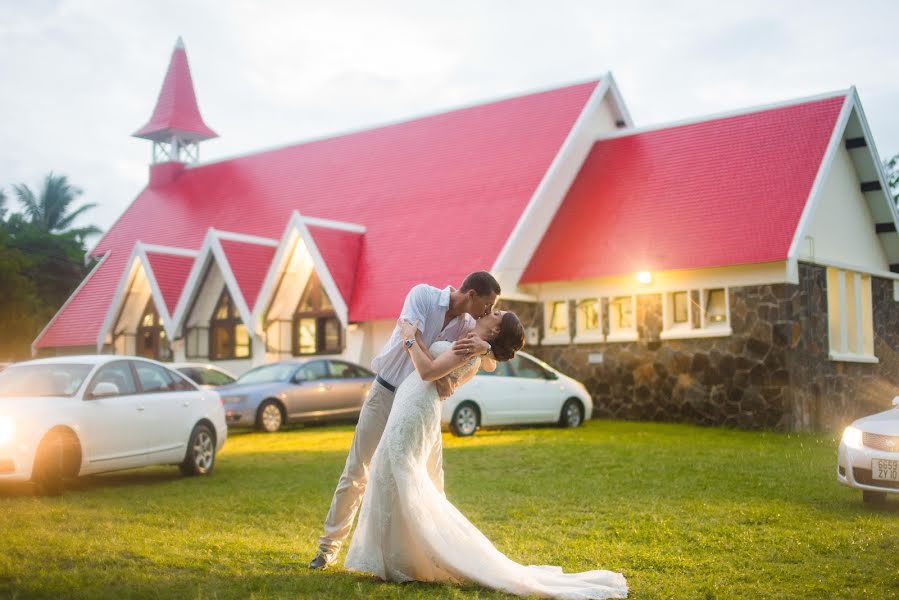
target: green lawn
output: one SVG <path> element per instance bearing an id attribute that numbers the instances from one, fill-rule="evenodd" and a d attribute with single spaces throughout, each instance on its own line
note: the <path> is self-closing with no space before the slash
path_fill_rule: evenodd
<path id="1" fill-rule="evenodd" d="M 470 440 L 445 436 L 446 489 L 449 498 L 508 556 L 525 564 L 559 564 L 567 571 L 605 568 L 624 572 L 633 598 L 899 598 L 899 498 L 875 510 L 862 504 L 860 494 L 835 482 L 836 442 L 828 437 L 747 432 L 669 424 L 594 421 L 575 431 L 544 428 L 483 431 Z M 0 488 L 0 597 L 105 598 L 503 598 L 508 596 L 475 587 L 385 583 L 340 569 L 312 573 L 305 568 L 315 549 L 317 536 L 352 436 L 352 426 L 295 429 L 274 435 L 232 433 L 211 478 L 182 479 L 175 468 L 153 468 L 82 479 L 61 498 L 38 498 L 24 486 Z"/>

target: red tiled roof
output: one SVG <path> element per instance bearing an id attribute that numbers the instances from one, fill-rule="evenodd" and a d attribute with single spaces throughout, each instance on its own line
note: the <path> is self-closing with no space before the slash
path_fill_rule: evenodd
<path id="1" fill-rule="evenodd" d="M 275 246 L 257 244 L 225 239 L 220 239 L 219 242 L 249 310 L 252 312 L 267 271 L 276 251 Z"/>
<path id="2" fill-rule="evenodd" d="M 174 311 L 194 262 L 194 257 L 147 251 L 146 256 L 156 282 L 164 299 L 169 315 L 173 315 Z"/>
<path id="3" fill-rule="evenodd" d="M 173 133 L 177 133 L 188 139 L 201 140 L 217 137 L 216 133 L 207 126 L 201 117 L 197 103 L 186 52 L 179 37 L 178 43 L 173 51 L 168 69 L 153 113 L 149 122 L 132 135 L 153 140 L 167 140 Z"/>
<path id="4" fill-rule="evenodd" d="M 521 283 L 574 280 L 638 272 L 709 267 L 785 260 L 846 96 L 842 95 L 773 109 L 617 137 L 596 142 L 522 276 Z"/>
<path id="5" fill-rule="evenodd" d="M 323 250 L 334 267 L 341 291 L 352 289 L 349 320 L 394 319 L 408 290 L 420 281 L 438 286 L 458 285 L 468 272 L 490 268 L 598 82 L 594 81 L 484 104 L 401 123 L 185 169 L 173 183 L 145 189 L 95 247 L 94 254 L 114 249 L 127 258 L 135 241 L 191 249 L 199 248 L 209 227 L 278 240 L 294 209 L 303 215 L 360 224 L 366 229 L 356 265 L 354 287 L 347 282 L 351 259 L 334 259 L 335 251 Z M 35 343 L 40 347 L 94 343 L 103 319 L 100 315 L 80 320 L 78 330 L 59 335 L 52 328 Z M 108 306 L 113 288 L 73 300 L 73 311 L 81 301 Z M 121 274 L 122 263 L 113 263 L 113 281 Z M 263 277 L 267 263 L 254 266 Z M 347 257 L 356 252 L 351 243 Z"/>
<path id="6" fill-rule="evenodd" d="M 353 310 L 351 304 L 353 297 L 358 260 L 363 246 L 363 233 L 310 225 L 307 227 L 319 252 L 329 271 L 349 311 Z"/>

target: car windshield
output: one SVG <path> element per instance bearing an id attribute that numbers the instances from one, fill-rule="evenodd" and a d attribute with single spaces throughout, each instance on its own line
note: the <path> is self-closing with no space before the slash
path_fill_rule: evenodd
<path id="1" fill-rule="evenodd" d="M 249 371 L 238 378 L 237 383 L 241 384 L 258 383 L 284 382 L 289 380 L 297 365 L 290 363 L 278 363 L 259 367 Z"/>
<path id="2" fill-rule="evenodd" d="M 94 366 L 89 364 L 76 364 L 50 363 L 52 364 L 26 365 L 12 366 L 0 372 L 0 397 L 26 397 L 73 396 L 77 391 Z"/>

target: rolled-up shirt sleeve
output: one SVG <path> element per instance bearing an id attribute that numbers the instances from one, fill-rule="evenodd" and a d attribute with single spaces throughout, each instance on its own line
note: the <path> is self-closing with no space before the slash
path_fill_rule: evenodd
<path id="1" fill-rule="evenodd" d="M 428 315 L 431 304 L 431 296 L 429 288 L 427 285 L 420 284 L 413 287 L 407 295 L 401 313 L 401 319 L 417 324 L 420 330 L 423 325 Z"/>

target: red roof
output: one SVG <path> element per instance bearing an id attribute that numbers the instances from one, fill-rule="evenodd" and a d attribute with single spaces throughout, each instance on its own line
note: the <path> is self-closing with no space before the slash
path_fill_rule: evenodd
<path id="1" fill-rule="evenodd" d="M 189 256 L 147 251 L 146 256 L 156 282 L 164 299 L 169 315 L 173 315 L 175 308 L 180 297 L 185 283 L 193 265 L 195 259 Z"/>
<path id="2" fill-rule="evenodd" d="M 600 140 L 593 147 L 521 278 L 521 283 L 574 280 L 638 272 L 709 267 L 785 260 L 845 99 L 844 95 L 777 108 Z"/>
<path id="3" fill-rule="evenodd" d="M 224 239 L 218 240 L 249 310 L 252 312 L 267 271 L 276 251 L 274 246 Z"/>
<path id="4" fill-rule="evenodd" d="M 124 263 L 135 241 L 198 250 L 209 228 L 279 239 L 294 209 L 307 216 L 360 224 L 367 229 L 362 236 L 313 235 L 349 307 L 350 322 L 396 318 L 408 289 L 421 281 L 437 286 L 458 285 L 468 272 L 490 268 L 598 83 L 594 81 L 484 104 L 378 128 L 188 168 L 170 184 L 144 189 L 93 250 L 94 255 L 113 249 L 123 259 L 102 265 L 102 277 L 113 282 L 110 286 L 77 294 L 35 346 L 94 345 Z M 245 279 L 241 286 L 252 303 L 259 288 Z M 270 263 L 253 266 L 262 278 Z M 98 305 L 96 314 L 87 314 L 82 305 Z M 72 322 L 68 312 L 77 311 L 84 316 Z"/>
<path id="5" fill-rule="evenodd" d="M 310 225 L 308 229 L 316 246 L 349 310 L 356 281 L 356 272 L 359 258 L 363 245 L 363 233 Z"/>
<path id="6" fill-rule="evenodd" d="M 198 141 L 216 137 L 216 133 L 207 126 L 200 115 L 186 53 L 180 37 L 171 57 L 169 66 L 153 113 L 149 122 L 133 135 L 152 140 L 167 141 L 174 133 L 186 139 Z"/>

